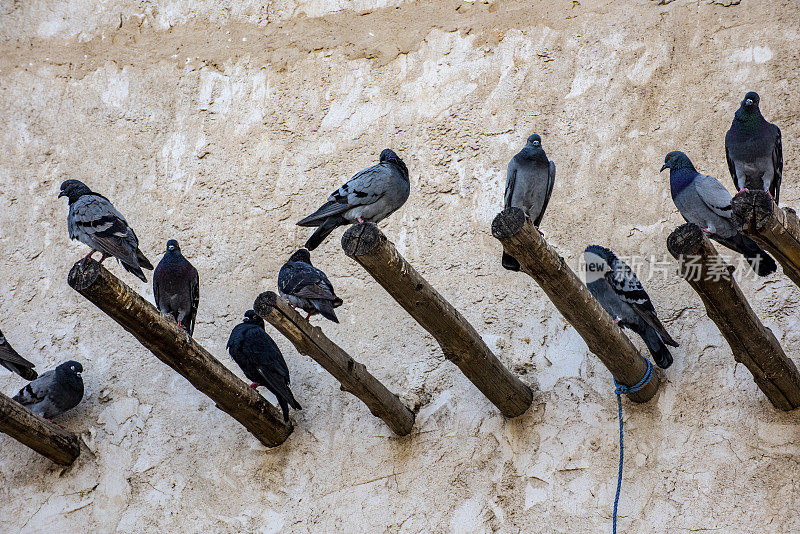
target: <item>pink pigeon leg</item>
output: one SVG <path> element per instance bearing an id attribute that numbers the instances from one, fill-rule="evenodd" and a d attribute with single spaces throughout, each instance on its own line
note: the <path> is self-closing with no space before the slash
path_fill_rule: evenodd
<path id="1" fill-rule="evenodd" d="M 104 253 L 101 254 L 101 259 L 99 261 L 100 264 L 102 264 L 104 260 L 108 257 L 108 256 Z"/>
<path id="2" fill-rule="evenodd" d="M 256 390 L 259 385 L 258 383 L 252 382 L 249 387 L 255 390 Z"/>

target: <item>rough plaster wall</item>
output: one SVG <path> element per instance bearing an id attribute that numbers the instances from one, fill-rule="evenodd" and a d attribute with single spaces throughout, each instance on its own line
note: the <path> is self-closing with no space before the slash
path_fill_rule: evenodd
<path id="1" fill-rule="evenodd" d="M 668 177 L 657 172 L 668 149 L 685 148 L 699 168 L 729 183 L 722 140 L 738 101 L 748 88 L 761 92 L 763 113 L 783 128 L 785 167 L 782 200 L 797 207 L 800 5 L 796 2 L 637 1 L 431 2 L 364 0 L 254 2 L 89 0 L 7 2 L 0 13 L 0 326 L 16 348 L 44 370 L 70 357 L 85 362 L 85 402 L 58 422 L 83 436 L 84 451 L 73 467 L 61 469 L 5 436 L 0 436 L 0 532 L 109 531 L 323 532 L 327 531 L 608 532 L 618 464 L 616 406 L 609 374 L 528 277 L 503 272 L 489 223 L 501 206 L 506 163 L 531 132 L 539 132 L 559 172 L 543 230 L 573 267 L 589 241 L 610 246 L 620 254 L 664 257 L 666 235 L 681 221 L 668 196 Z M 323 329 L 418 412 L 414 434 L 398 439 L 327 374 L 275 334 L 292 370 L 294 392 L 305 409 L 294 414 L 297 429 L 283 446 L 269 450 L 65 284 L 66 272 L 86 247 L 67 241 L 65 203 L 56 199 L 60 181 L 78 177 L 113 200 L 137 231 L 144 251 L 156 262 L 167 238 L 176 237 L 201 274 L 201 305 L 195 337 L 226 365 L 235 369 L 224 348 L 229 332 L 260 291 L 274 289 L 277 269 L 309 233 L 293 224 L 388 145 L 399 152 L 411 170 L 412 194 L 406 206 L 381 226 L 404 255 L 471 321 L 508 366 L 541 391 L 523 417 L 506 421 L 441 354 L 434 342 L 339 248 L 337 232 L 313 255 L 345 300 L 340 325 L 324 322 Z M 725 532 L 798 531 L 798 416 L 775 411 L 741 367 L 687 285 L 673 276 L 646 283 L 660 315 L 681 345 L 659 396 L 643 407 L 626 403 L 626 467 L 620 524 L 630 532 L 719 530 Z M 785 277 L 741 282 L 756 311 L 793 357 L 797 356 L 799 292 Z M 152 298 L 151 288 L 111 264 L 126 283 Z M 0 390 L 11 395 L 24 383 L 2 372 Z"/>

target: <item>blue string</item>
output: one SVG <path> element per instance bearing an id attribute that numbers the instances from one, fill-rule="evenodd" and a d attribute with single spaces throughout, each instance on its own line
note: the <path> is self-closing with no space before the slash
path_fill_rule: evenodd
<path id="1" fill-rule="evenodd" d="M 652 376 L 653 368 L 649 359 L 644 359 L 647 363 L 647 369 L 642 379 L 634 385 L 629 387 L 618 383 L 614 377 L 615 391 L 618 407 L 620 455 L 619 459 L 618 478 L 613 511 L 613 534 L 617 533 L 617 513 L 623 473 L 623 423 L 621 395 L 633 393 L 643 389 L 649 382 Z"/>

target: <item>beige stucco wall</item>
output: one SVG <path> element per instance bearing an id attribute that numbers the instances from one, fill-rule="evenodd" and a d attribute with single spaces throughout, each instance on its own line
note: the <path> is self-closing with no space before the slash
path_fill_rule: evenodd
<path id="1" fill-rule="evenodd" d="M 539 132 L 559 174 L 542 230 L 573 267 L 589 242 L 611 246 L 620 255 L 664 256 L 666 235 L 681 221 L 668 195 L 668 177 L 657 172 L 667 151 L 679 148 L 732 189 L 724 158 L 723 136 L 745 90 L 759 90 L 765 115 L 783 129 L 785 168 L 782 201 L 798 207 L 800 5 L 795 1 L 645 1 L 524 1 L 280 0 L 269 2 L 44 0 L 1 3 L 0 21 L 0 326 L 15 348 L 45 370 L 70 357 L 85 363 L 85 402 L 58 422 L 83 436 L 83 453 L 73 467 L 61 469 L 6 436 L 0 436 L 0 532 L 154 531 L 275 532 L 608 532 L 615 487 L 618 447 L 616 404 L 609 374 L 531 280 L 500 268 L 500 248 L 488 229 L 501 205 L 506 164 L 530 133 Z M 61 180 L 77 177 L 110 198 L 127 217 L 153 263 L 173 236 L 201 273 L 201 301 L 195 338 L 238 374 L 225 349 L 228 334 L 260 291 L 275 288 L 277 269 L 309 233 L 293 225 L 355 171 L 374 163 L 384 147 L 393 147 L 411 169 L 412 198 L 381 226 L 409 261 L 468 318 L 506 365 L 540 390 L 529 413 L 509 422 L 443 357 L 434 342 L 340 248 L 338 231 L 313 255 L 345 301 L 338 324 L 313 320 L 418 412 L 414 434 L 398 439 L 356 399 L 340 391 L 335 380 L 271 329 L 292 371 L 293 389 L 305 410 L 295 413 L 296 430 L 284 445 L 270 451 L 66 284 L 66 273 L 86 248 L 67 239 L 65 202 L 56 199 Z M 626 469 L 620 521 L 626 532 L 786 532 L 800 530 L 797 414 L 775 411 L 742 366 L 735 366 L 728 347 L 687 285 L 673 276 L 646 282 L 657 309 L 680 346 L 658 397 L 642 407 L 626 403 Z M 780 274 L 741 284 L 755 310 L 793 358 L 798 356 L 800 291 Z M 122 280 L 152 299 L 151 288 L 109 263 Z M 24 382 L 3 371 L 0 390 L 12 395 Z"/>

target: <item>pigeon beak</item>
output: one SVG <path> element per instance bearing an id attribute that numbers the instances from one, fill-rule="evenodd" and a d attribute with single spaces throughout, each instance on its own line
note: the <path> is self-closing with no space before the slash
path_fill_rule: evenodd
<path id="1" fill-rule="evenodd" d="M 662 171 L 669 168 L 669 165 L 665 163 L 660 170 L 660 172 L 664 172 Z"/>
<path id="2" fill-rule="evenodd" d="M 68 195 L 67 194 L 65 191 L 61 191 L 58 196 L 58 198 L 60 198 Z"/>
<path id="3" fill-rule="evenodd" d="M 745 103 L 746 106 L 751 106 L 753 104 L 753 100 L 751 99 L 746 99 L 744 103 Z"/>

